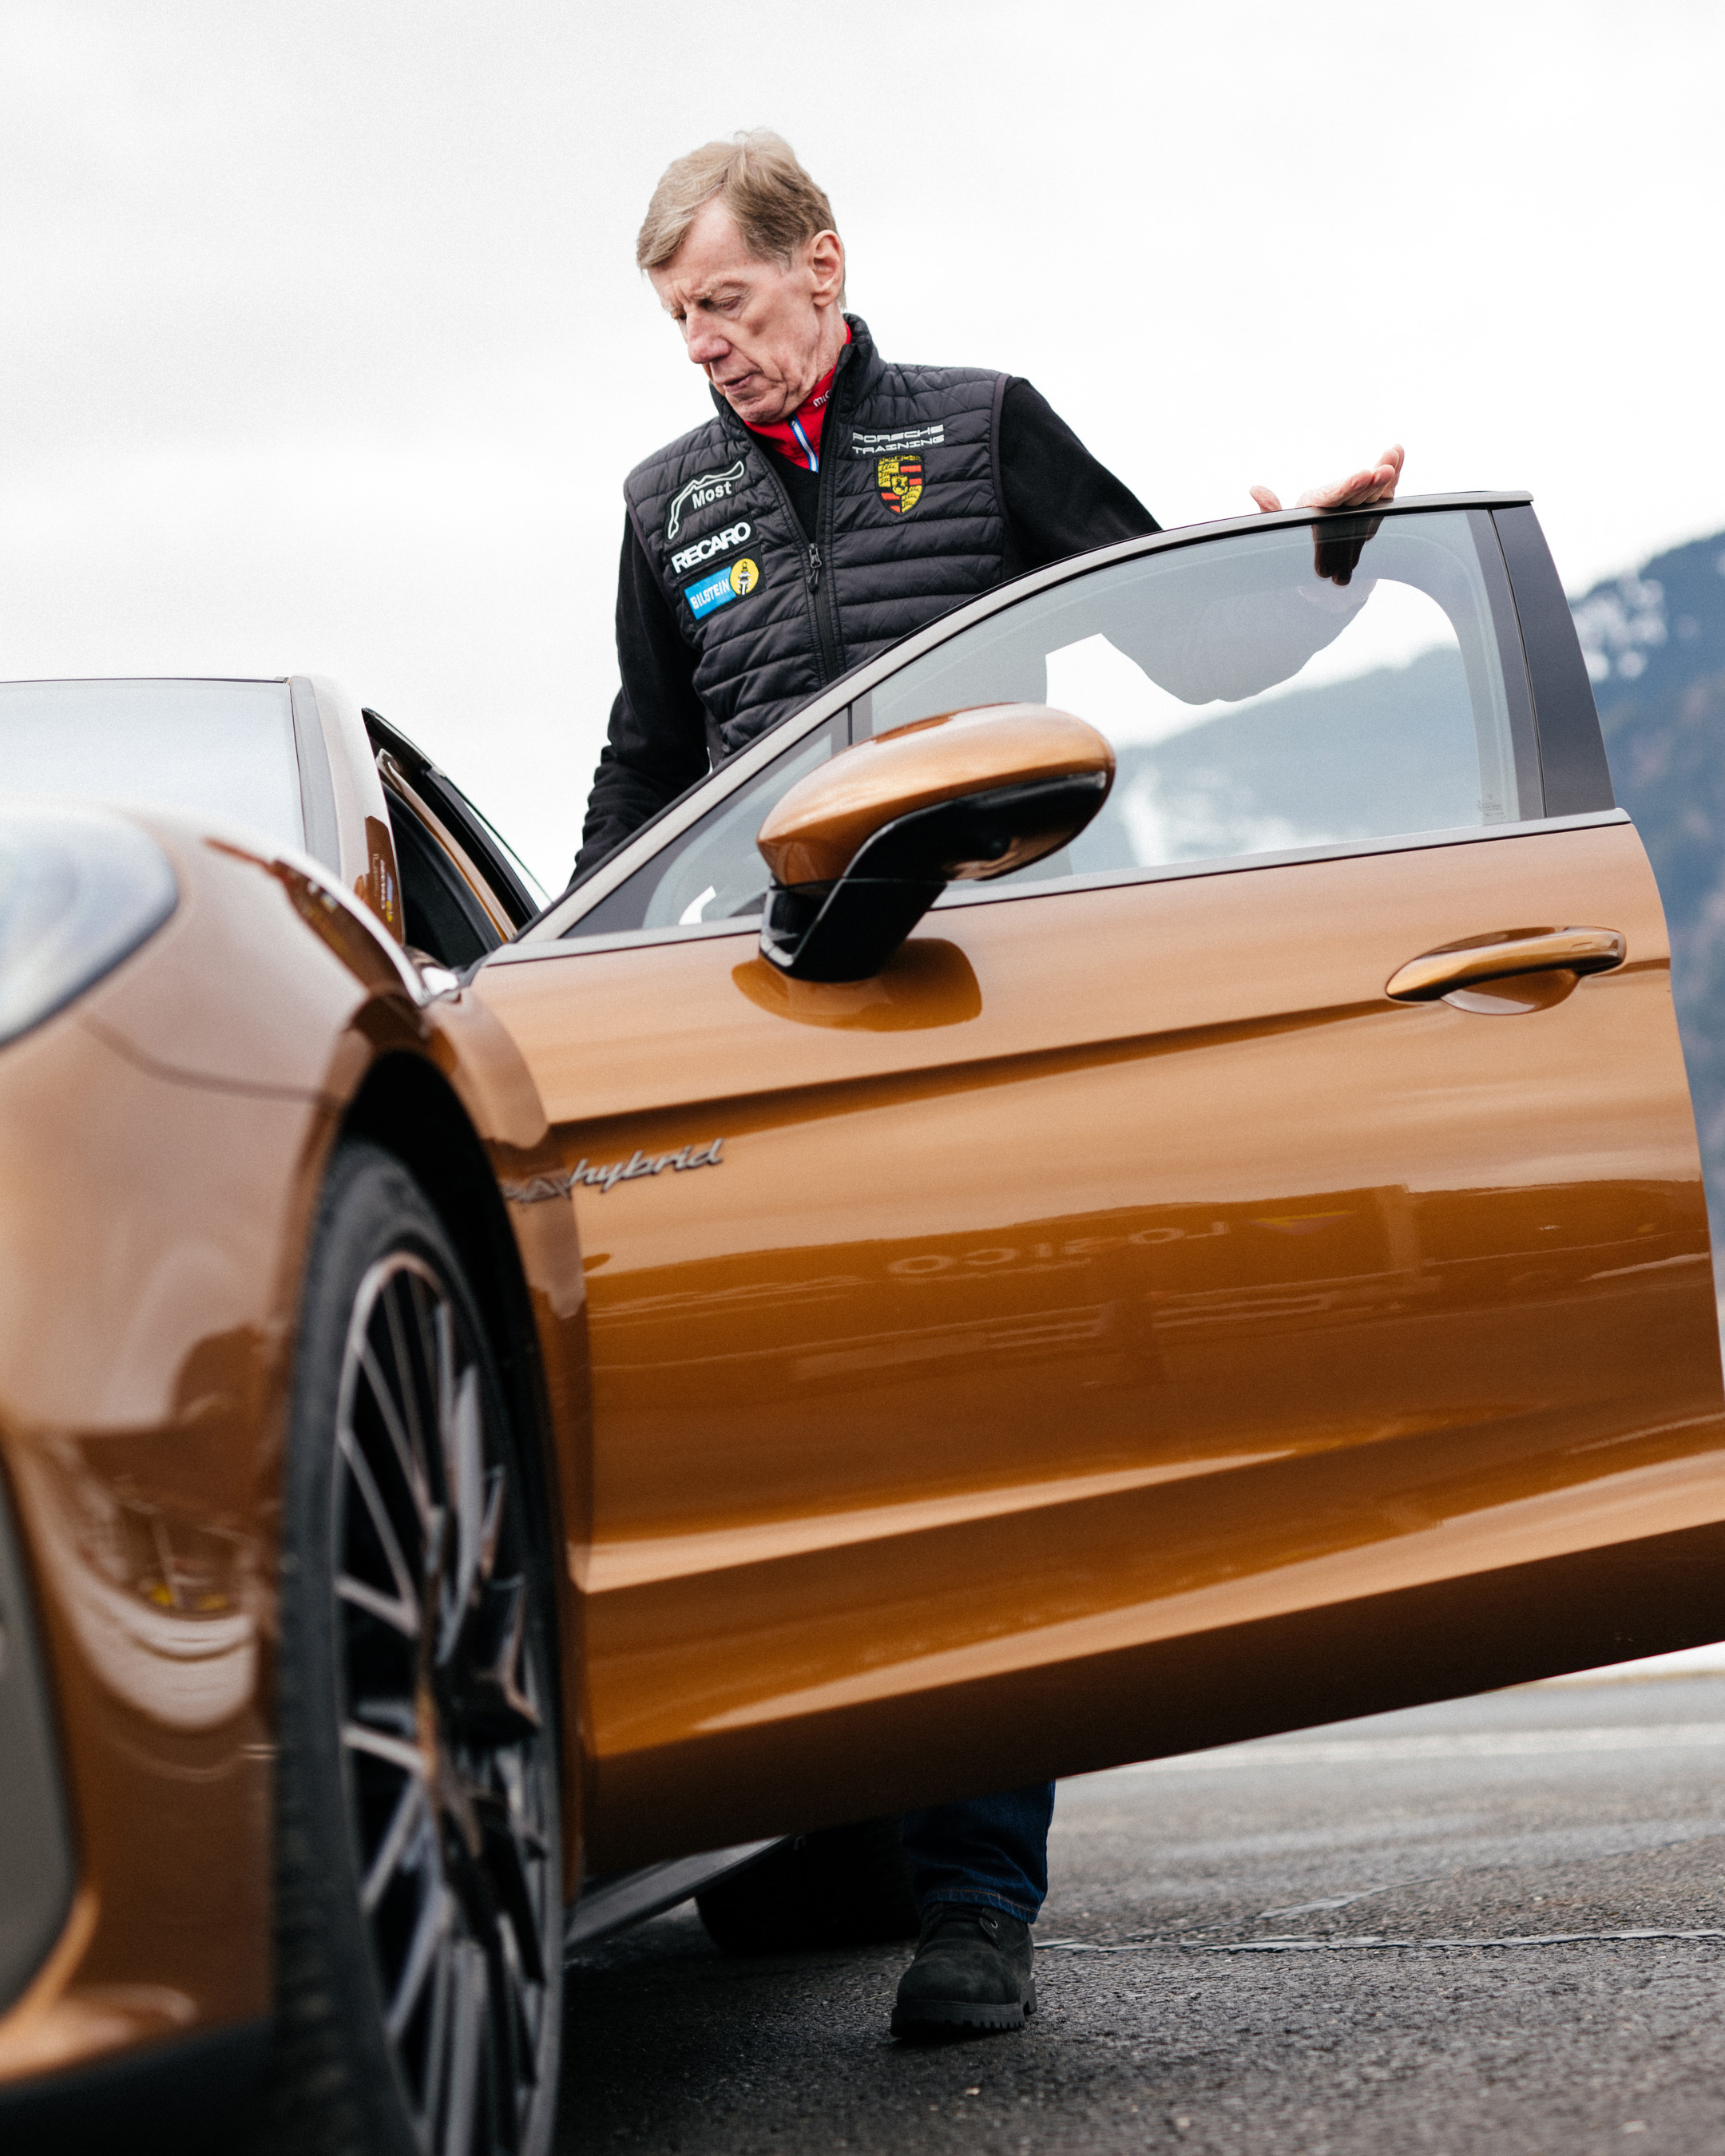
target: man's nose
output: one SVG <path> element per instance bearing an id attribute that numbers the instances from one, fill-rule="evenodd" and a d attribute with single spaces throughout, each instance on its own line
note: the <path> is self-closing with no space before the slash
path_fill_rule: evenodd
<path id="1" fill-rule="evenodd" d="M 690 327 L 687 338 L 688 356 L 695 364 L 705 366 L 722 358 L 730 349 L 728 341 L 710 323 L 697 321 Z"/>

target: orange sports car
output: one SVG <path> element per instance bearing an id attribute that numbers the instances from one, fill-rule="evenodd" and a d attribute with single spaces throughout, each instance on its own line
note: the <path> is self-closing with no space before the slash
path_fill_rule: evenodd
<path id="1" fill-rule="evenodd" d="M 1725 1415 L 1704 1199 L 1653 875 L 1611 783 L 1561 584 L 1523 495 L 1403 501 L 1365 517 L 1291 513 L 1173 531 L 1055 565 L 953 611 L 733 757 L 550 906 L 462 793 L 393 729 L 323 681 L 72 681 L 0 685 L 0 2136 L 116 2106 L 216 2104 L 261 2075 L 291 2146 L 532 2156 L 552 2133 L 565 1946 L 685 1893 L 778 1835 L 1681 1646 L 1725 1634 Z"/>

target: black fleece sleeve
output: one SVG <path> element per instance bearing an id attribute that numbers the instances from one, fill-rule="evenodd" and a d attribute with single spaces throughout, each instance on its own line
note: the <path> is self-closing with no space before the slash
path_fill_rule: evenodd
<path id="1" fill-rule="evenodd" d="M 694 686 L 695 651 L 682 636 L 669 602 L 626 516 L 619 566 L 615 628 L 622 683 L 610 715 L 608 734 L 589 794 L 575 875 L 591 868 L 672 800 L 706 774 L 710 764 L 704 708 Z"/>
<path id="2" fill-rule="evenodd" d="M 1127 487 L 1096 459 L 1027 380 L 1010 379 L 1003 398 L 1000 424 L 1001 478 L 1013 550 L 1007 572 L 1017 574 L 1089 549 L 1156 532 L 1161 526 Z"/>

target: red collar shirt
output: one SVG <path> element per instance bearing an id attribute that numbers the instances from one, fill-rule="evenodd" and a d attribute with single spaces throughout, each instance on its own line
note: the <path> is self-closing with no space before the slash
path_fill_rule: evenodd
<path id="1" fill-rule="evenodd" d="M 772 444 L 778 453 L 799 467 L 818 474 L 819 468 L 819 452 L 825 411 L 830 399 L 837 372 L 836 362 L 788 419 L 755 425 L 751 430 Z M 851 339 L 846 325 L 846 343 Z"/>

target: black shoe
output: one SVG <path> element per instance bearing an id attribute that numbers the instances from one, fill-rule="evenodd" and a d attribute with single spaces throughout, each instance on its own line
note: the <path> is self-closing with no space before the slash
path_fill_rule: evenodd
<path id="1" fill-rule="evenodd" d="M 916 1955 L 900 1982 L 891 2025 L 892 2035 L 902 2037 L 1019 2028 L 1037 2009 L 1029 1926 L 1004 1912 L 978 1904 L 936 1903 L 926 1912 Z"/>

